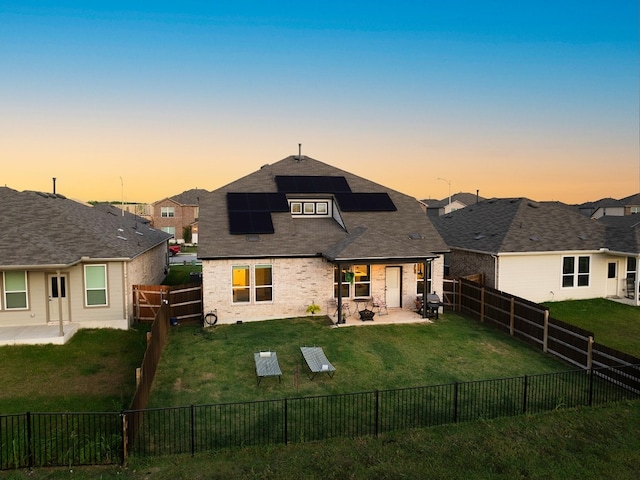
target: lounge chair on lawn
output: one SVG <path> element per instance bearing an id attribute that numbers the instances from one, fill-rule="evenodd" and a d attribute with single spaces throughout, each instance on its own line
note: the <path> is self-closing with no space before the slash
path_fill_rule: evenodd
<path id="1" fill-rule="evenodd" d="M 332 378 L 336 369 L 328 360 L 321 347 L 300 347 L 302 355 L 310 371 L 309 378 L 312 379 L 319 373 L 327 373 L 331 379 Z"/>
<path id="2" fill-rule="evenodd" d="M 282 373 L 278 361 L 276 352 L 268 351 L 262 351 L 260 352 L 255 352 L 254 355 L 255 367 L 257 379 L 257 384 L 259 385 L 262 378 L 269 377 L 278 376 L 279 382 L 281 382 L 281 377 Z"/>

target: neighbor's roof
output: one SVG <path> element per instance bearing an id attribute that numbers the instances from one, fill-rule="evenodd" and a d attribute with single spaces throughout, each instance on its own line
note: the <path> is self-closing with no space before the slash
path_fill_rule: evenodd
<path id="1" fill-rule="evenodd" d="M 634 214 L 622 216 L 603 216 L 596 221 L 606 225 L 607 237 L 607 242 L 606 247 L 615 252 L 625 252 L 636 255 L 640 253 L 640 214 Z"/>
<path id="2" fill-rule="evenodd" d="M 511 252 L 533 252 L 597 250 L 606 246 L 606 226 L 587 217 L 559 202 L 537 202 L 524 198 L 502 198 L 487 200 L 433 219 L 434 224 L 450 247 L 495 254 Z"/>
<path id="3" fill-rule="evenodd" d="M 421 208 L 416 199 L 327 164 L 305 156 L 291 156 L 270 165 L 265 165 L 260 169 L 201 198 L 198 256 L 203 259 L 273 257 L 292 257 L 323 256 L 331 261 L 369 260 L 414 259 L 429 257 L 435 253 L 448 250 L 446 245 Z M 352 193 L 387 193 L 395 207 L 395 211 L 338 211 L 344 228 L 334 218 L 293 218 L 289 211 L 272 211 L 273 233 L 253 235 L 231 234 L 227 200 L 227 193 L 257 192 L 278 193 L 277 176 L 343 177 Z M 332 193 L 296 192 L 296 198 L 336 198 Z"/>
<path id="4" fill-rule="evenodd" d="M 180 205 L 185 206 L 195 206 L 199 205 L 199 199 L 210 192 L 204 189 L 194 189 L 188 190 L 176 195 L 154 202 L 154 205 L 167 199 L 172 201 Z"/>
<path id="5" fill-rule="evenodd" d="M 451 203 L 458 202 L 466 206 L 478 203 L 477 202 L 485 200 L 484 198 L 471 193 L 459 192 L 451 196 Z M 446 207 L 449 203 L 449 197 L 439 200 L 427 199 L 421 200 L 429 209 L 436 208 L 441 208 Z"/>
<path id="6" fill-rule="evenodd" d="M 83 257 L 94 259 L 131 259 L 168 240 L 171 235 L 150 227 L 148 221 L 108 204 L 99 204 L 94 207 L 68 199 L 61 195 L 31 191 L 20 192 L 6 187 L 0 187 L 0 204 L 3 213 L 0 219 L 0 241 L 3 246 L 3 253 L 0 259 L 0 267 L 38 267 L 71 265 L 78 262 Z"/>

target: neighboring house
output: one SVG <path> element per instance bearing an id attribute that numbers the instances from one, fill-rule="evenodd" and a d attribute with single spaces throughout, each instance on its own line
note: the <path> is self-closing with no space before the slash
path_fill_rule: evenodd
<path id="1" fill-rule="evenodd" d="M 477 194 L 467 193 L 461 192 L 441 200 L 425 199 L 420 202 L 424 204 L 427 215 L 439 216 L 450 213 L 450 212 L 464 208 L 469 205 L 472 205 L 485 199 Z"/>
<path id="2" fill-rule="evenodd" d="M 309 315 L 306 309 L 313 302 L 321 307 L 321 313 L 332 315 L 326 304 L 334 299 L 341 303 L 379 296 L 390 308 L 414 309 L 417 295 L 434 291 L 442 295 L 443 263 L 440 254 L 448 249 L 421 209 L 416 199 L 306 156 L 290 156 L 227 185 L 201 198 L 200 237 L 198 256 L 202 261 L 204 312 L 217 311 L 220 323 L 293 317 Z"/>
<path id="3" fill-rule="evenodd" d="M 191 241 L 186 243 L 198 244 L 197 224 L 199 215 L 199 204 L 201 197 L 209 193 L 206 189 L 191 189 L 178 195 L 166 198 L 153 203 L 153 219 L 152 223 L 154 227 L 174 236 L 175 242 L 180 243 L 185 243 L 184 231 L 187 227 L 191 233 Z"/>
<path id="4" fill-rule="evenodd" d="M 640 213 L 640 194 L 635 194 L 618 200 L 611 198 L 607 198 L 592 202 L 587 202 L 578 206 L 580 212 L 585 215 L 591 218 L 598 219 L 607 216 L 626 216 Z"/>
<path id="5" fill-rule="evenodd" d="M 30 191 L 21 192 L 5 187 L 0 187 L 0 204 L 3 213 L 0 219 L 0 240 L 3 246 L 0 261 L 0 327 L 16 327 L 71 324 L 81 328 L 107 327 L 128 329 L 132 318 L 132 284 L 156 284 L 163 281 L 168 263 L 168 235 L 150 227 L 147 221 L 108 204 L 91 206 L 67 199 L 61 195 Z"/>
<path id="6" fill-rule="evenodd" d="M 502 198 L 488 200 L 441 217 L 433 218 L 434 224 L 450 248 L 449 273 L 454 277 L 483 274 L 486 285 L 535 302 L 558 300 L 630 296 L 637 290 L 636 269 L 640 252 L 636 226 L 631 224 L 615 225 L 585 217 L 576 210 L 558 202 L 537 202 L 524 198 Z M 627 277 L 633 278 L 636 287 L 627 286 Z"/>

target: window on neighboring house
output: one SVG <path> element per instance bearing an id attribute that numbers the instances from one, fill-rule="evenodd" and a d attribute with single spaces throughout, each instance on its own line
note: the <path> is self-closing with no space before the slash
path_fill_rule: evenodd
<path id="1" fill-rule="evenodd" d="M 175 227 L 171 226 L 173 227 L 161 227 L 161 230 L 166 233 L 173 235 L 175 238 Z"/>
<path id="2" fill-rule="evenodd" d="M 640 213 L 640 207 L 638 206 L 632 206 L 634 207 L 630 207 L 630 212 L 631 214 L 635 214 Z"/>
<path id="3" fill-rule="evenodd" d="M 416 288 L 416 292 L 418 295 L 422 295 L 424 291 L 424 281 L 425 277 L 424 272 L 424 264 L 419 262 L 416 266 L 417 279 Z M 427 279 L 427 293 L 432 293 L 432 283 L 431 266 L 431 262 L 427 262 L 427 273 L 426 277 Z"/>
<path id="4" fill-rule="evenodd" d="M 175 215 L 175 207 L 161 207 L 161 217 L 166 218 L 173 218 Z"/>
<path id="5" fill-rule="evenodd" d="M 27 275 L 26 271 L 6 271 L 4 274 L 4 302 L 6 309 L 28 309 Z"/>
<path id="6" fill-rule="evenodd" d="M 272 265 L 255 265 L 255 301 L 258 302 L 272 301 Z"/>
<path id="7" fill-rule="evenodd" d="M 84 269 L 85 283 L 85 302 L 86 306 L 107 306 L 107 282 L 106 265 L 85 265 Z"/>
<path id="8" fill-rule="evenodd" d="M 590 268 L 590 257 L 586 256 L 569 256 L 567 257 L 563 257 L 562 278 L 562 287 L 580 287 L 589 286 Z"/>
<path id="9" fill-rule="evenodd" d="M 371 288 L 370 265 L 366 264 L 361 265 L 353 265 L 354 283 L 354 297 L 367 297 L 371 295 Z"/>

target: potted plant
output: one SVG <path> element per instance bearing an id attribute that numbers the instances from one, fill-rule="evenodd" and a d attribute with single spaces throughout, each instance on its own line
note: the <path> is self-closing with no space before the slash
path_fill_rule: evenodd
<path id="1" fill-rule="evenodd" d="M 321 310 L 321 307 L 318 305 L 313 301 L 310 305 L 307 306 L 306 311 L 307 313 L 311 313 L 313 315 Z"/>

